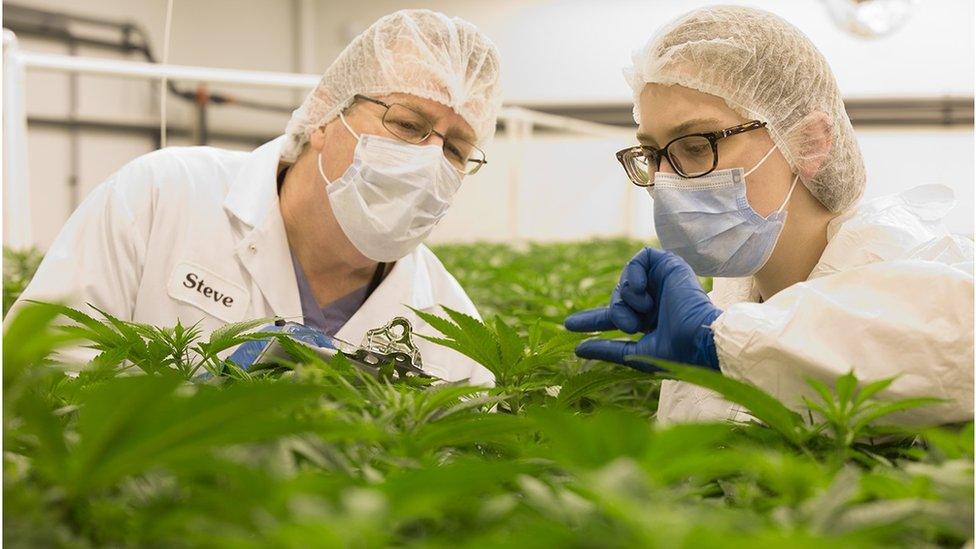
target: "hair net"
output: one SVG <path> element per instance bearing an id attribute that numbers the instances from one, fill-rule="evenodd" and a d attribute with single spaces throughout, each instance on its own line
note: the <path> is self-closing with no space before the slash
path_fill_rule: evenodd
<path id="1" fill-rule="evenodd" d="M 330 121 L 349 104 L 355 94 L 374 95 L 405 93 L 432 100 L 450 107 L 473 128 L 477 143 L 483 143 L 493 135 L 501 100 L 499 81 L 499 56 L 493 43 L 472 24 L 462 19 L 427 10 L 401 10 L 379 19 L 351 42 L 325 72 L 317 87 L 309 93 L 301 106 L 294 112 L 286 128 L 287 140 L 282 150 L 282 160 L 290 162 L 297 158 L 312 131 Z"/>
<path id="2" fill-rule="evenodd" d="M 801 181 L 822 204 L 833 212 L 843 211 L 858 200 L 865 188 L 865 171 L 861 154 L 834 77 L 824 57 L 801 31 L 773 14 L 752 8 L 721 6 L 692 11 L 664 27 L 634 57 L 634 67 L 624 72 L 634 92 L 634 114 L 639 123 L 639 98 L 645 83 L 677 84 L 723 98 L 730 107 L 745 118 L 765 121 L 773 141 L 797 173 L 800 165 L 821 165 L 812 177 L 801 176 Z M 820 127 L 828 127 L 833 146 L 825 149 L 816 132 L 804 131 L 809 114 L 820 120 Z"/>

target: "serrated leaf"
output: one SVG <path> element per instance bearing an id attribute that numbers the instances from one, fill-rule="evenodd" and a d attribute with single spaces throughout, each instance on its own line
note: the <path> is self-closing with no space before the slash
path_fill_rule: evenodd
<path id="1" fill-rule="evenodd" d="M 774 429 L 792 443 L 802 446 L 803 440 L 803 422 L 801 416 L 785 406 L 772 396 L 755 386 L 729 378 L 717 372 L 694 366 L 683 365 L 668 361 L 640 356 L 629 356 L 628 360 L 642 361 L 666 369 L 661 375 L 703 387 L 721 394 L 725 399 L 740 405 L 747 409 L 755 418 Z"/>
<path id="2" fill-rule="evenodd" d="M 285 419 L 278 412 L 298 405 L 320 392 L 313 387 L 273 382 L 238 384 L 222 387 L 197 386 L 191 395 L 184 395 L 176 390 L 184 384 L 175 376 L 136 376 L 111 380 L 98 386 L 81 398 L 78 425 L 78 446 L 72 453 L 68 470 L 68 485 L 78 494 L 110 485 L 124 477 L 157 467 L 176 459 L 204 458 L 212 447 L 259 440 L 306 431 L 310 427 L 301 422 Z"/>
<path id="3" fill-rule="evenodd" d="M 626 372 L 590 370 L 571 377 L 562 382 L 557 401 L 560 406 L 570 406 L 583 398 L 617 384 L 631 380 L 635 377 Z"/>
<path id="4" fill-rule="evenodd" d="M 909 398 L 888 402 L 875 402 L 870 406 L 863 409 L 860 413 L 855 416 L 856 420 L 851 427 L 851 431 L 856 434 L 869 425 L 882 418 L 891 414 L 920 407 L 942 404 L 946 402 L 944 399 L 932 398 Z"/>
<path id="5" fill-rule="evenodd" d="M 514 369 L 524 357 L 526 348 L 525 343 L 515 330 L 506 324 L 504 320 L 500 317 L 494 318 L 494 325 L 498 340 L 499 354 L 499 359 L 501 364 L 509 369 Z"/>
<path id="6" fill-rule="evenodd" d="M 853 407 L 855 410 L 860 408 L 865 402 L 872 398 L 878 393 L 889 387 L 897 378 L 893 377 L 892 378 L 882 379 L 868 384 L 861 388 L 855 398 Z"/>

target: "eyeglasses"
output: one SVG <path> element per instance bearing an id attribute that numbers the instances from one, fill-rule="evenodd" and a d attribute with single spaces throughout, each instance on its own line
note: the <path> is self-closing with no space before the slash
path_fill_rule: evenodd
<path id="1" fill-rule="evenodd" d="M 672 140 L 660 149 L 648 146 L 637 146 L 618 151 L 616 155 L 632 182 L 637 186 L 650 187 L 654 185 L 654 173 L 660 170 L 661 159 L 666 157 L 670 165 L 678 175 L 687 178 L 695 178 L 704 176 L 715 170 L 718 164 L 718 153 L 717 142 L 724 138 L 762 128 L 768 124 L 757 120 L 718 131 L 685 135 Z"/>
<path id="2" fill-rule="evenodd" d="M 382 117 L 383 126 L 396 137 L 411 144 L 420 144 L 427 140 L 432 134 L 441 138 L 443 142 L 443 153 L 453 167 L 459 172 L 465 175 L 472 175 L 478 172 L 483 165 L 487 163 L 484 152 L 472 143 L 459 137 L 447 136 L 433 129 L 433 123 L 423 114 L 407 106 L 395 103 L 389 104 L 380 100 L 357 94 L 354 99 L 367 101 L 384 107 L 385 111 Z"/>

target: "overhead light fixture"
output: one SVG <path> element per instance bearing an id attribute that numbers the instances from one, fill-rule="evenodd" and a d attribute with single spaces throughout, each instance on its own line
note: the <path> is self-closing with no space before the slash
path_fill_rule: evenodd
<path id="1" fill-rule="evenodd" d="M 823 0 L 836 24 L 846 31 L 858 37 L 873 39 L 889 35 L 899 29 L 906 23 L 917 0 Z"/>

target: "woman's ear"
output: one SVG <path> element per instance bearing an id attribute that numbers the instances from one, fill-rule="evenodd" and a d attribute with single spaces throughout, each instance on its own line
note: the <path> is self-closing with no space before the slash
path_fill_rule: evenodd
<path id="1" fill-rule="evenodd" d="M 825 113 L 819 111 L 808 114 L 797 124 L 797 128 L 792 139 L 794 143 L 793 151 L 797 162 L 797 168 L 800 178 L 805 181 L 813 179 L 822 168 L 832 149 L 834 142 L 834 128 L 832 119 Z"/>

